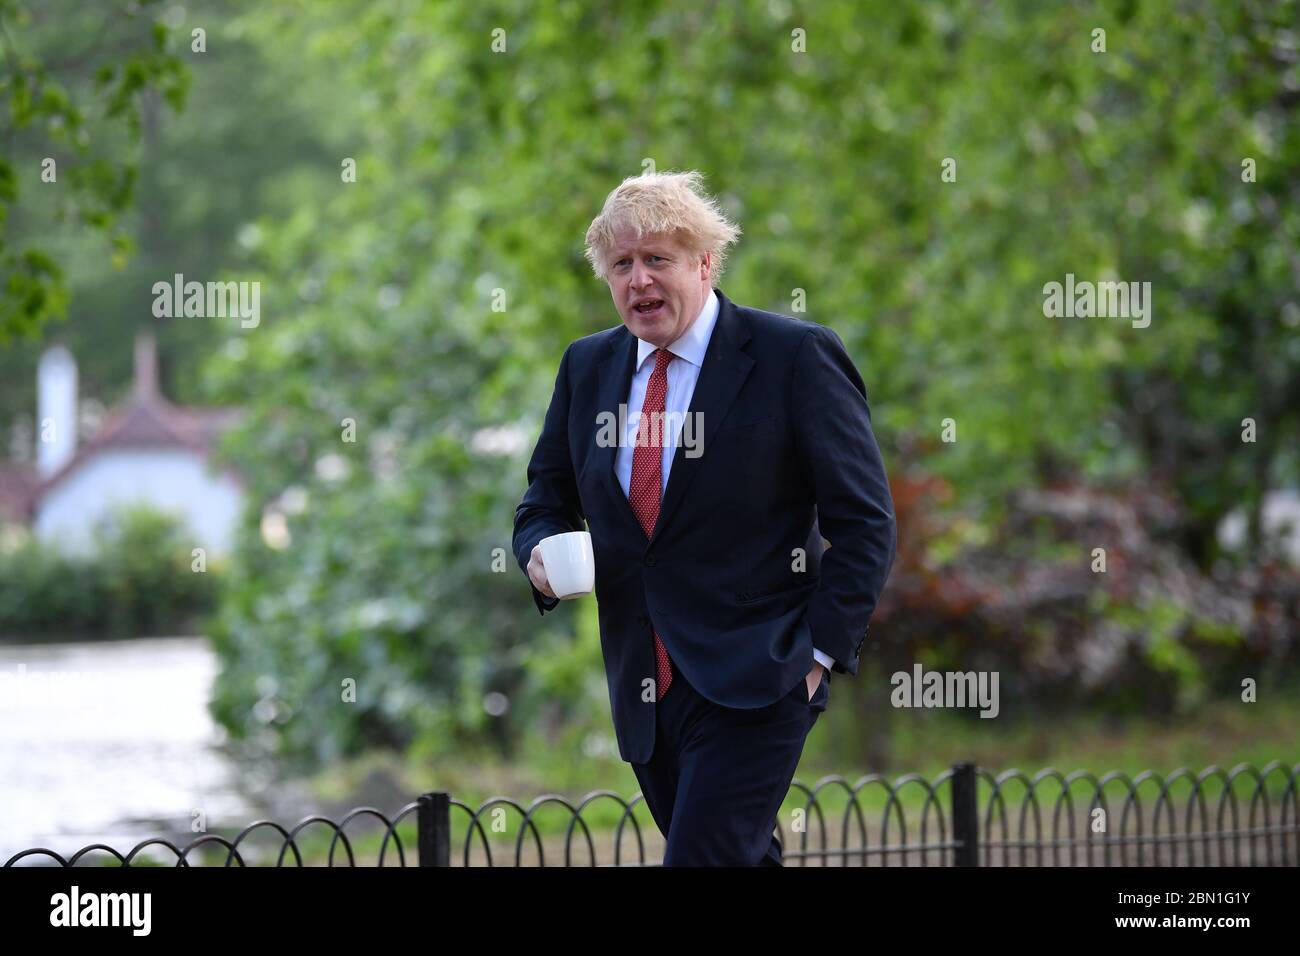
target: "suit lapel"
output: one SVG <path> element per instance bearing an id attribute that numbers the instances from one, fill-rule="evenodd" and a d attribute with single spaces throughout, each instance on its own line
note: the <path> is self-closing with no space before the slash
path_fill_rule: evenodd
<path id="1" fill-rule="evenodd" d="M 610 338 L 609 351 L 598 367 L 598 413 L 608 413 L 615 416 L 619 433 L 615 440 L 622 441 L 621 431 L 623 422 L 618 417 L 618 405 L 626 402 L 634 370 L 638 341 L 624 325 Z M 645 535 L 627 497 L 622 492 L 615 469 L 617 445 L 602 446 L 597 443 L 592 464 L 615 498 L 621 502 L 617 510 L 629 520 L 638 535 Z M 593 422 L 593 428 L 599 427 Z"/>
<path id="2" fill-rule="evenodd" d="M 657 522 L 647 545 L 651 545 L 683 498 L 686 489 L 702 465 L 713 436 L 750 372 L 755 360 L 740 349 L 751 338 L 733 303 L 715 286 L 719 299 L 719 312 L 694 389 L 688 415 L 701 423 L 694 437 L 700 444 L 701 455 L 688 458 L 686 446 L 680 442 L 675 451 Z M 617 416 L 619 403 L 626 403 L 635 367 L 637 340 L 623 325 L 611 339 L 608 353 L 598 367 L 598 410 Z M 620 511 L 639 535 L 644 534 L 629 501 L 622 491 L 616 472 L 616 447 L 596 445 L 594 466 L 599 469 L 612 494 L 621 501 Z"/>
<path id="3" fill-rule="evenodd" d="M 702 466 L 714 434 L 749 374 L 755 360 L 739 349 L 751 338 L 733 303 L 720 290 L 715 288 L 719 298 L 719 312 L 699 374 L 688 411 L 688 417 L 700 421 L 695 436 L 701 455 L 688 458 L 686 446 L 679 442 L 672 460 L 672 465 L 656 524 L 648 543 L 652 545 L 680 503 L 688 486 Z"/>

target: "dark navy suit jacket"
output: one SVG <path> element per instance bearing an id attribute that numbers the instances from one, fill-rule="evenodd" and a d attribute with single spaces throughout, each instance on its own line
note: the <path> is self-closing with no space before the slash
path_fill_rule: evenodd
<path id="1" fill-rule="evenodd" d="M 646 537 L 615 475 L 616 447 L 597 438 L 601 411 L 613 414 L 628 400 L 638 341 L 623 324 L 571 342 L 563 355 L 544 424 L 527 468 L 528 488 L 516 510 L 512 548 L 524 574 L 533 548 L 544 536 L 587 529 L 592 537 L 600 634 L 617 743 L 623 761 L 648 763 L 655 740 L 655 703 L 645 681 L 655 676 L 652 625 L 663 641 L 675 666 L 701 695 L 725 707 L 751 709 L 776 703 L 813 669 L 813 646 L 835 658 L 834 672 L 855 675 L 870 619 L 895 557 L 896 529 L 887 478 L 872 429 L 864 384 L 837 334 L 829 327 L 735 304 L 715 287 L 721 305 L 691 401 L 690 413 L 702 412 L 702 454 L 692 458 L 683 442 L 677 446 L 653 535 Z M 560 603 L 543 595 L 528 582 L 542 614 Z"/>

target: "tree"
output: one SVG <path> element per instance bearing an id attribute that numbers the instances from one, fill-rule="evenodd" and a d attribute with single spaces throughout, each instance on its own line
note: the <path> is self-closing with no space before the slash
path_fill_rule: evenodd
<path id="1" fill-rule="evenodd" d="M 215 707 L 238 735 L 269 731 L 288 751 L 326 756 L 364 748 L 379 725 L 391 739 L 452 746 L 484 729 L 483 696 L 497 690 L 511 699 L 511 739 L 519 739 L 550 689 L 537 657 L 568 642 L 571 618 L 538 619 L 509 551 L 511 517 L 564 345 L 619 321 L 582 257 L 581 237 L 608 189 L 646 167 L 699 169 L 746 231 L 722 284 L 735 300 L 835 326 L 863 373 L 890 472 L 942 476 L 974 540 L 997 526 L 1008 493 L 1076 474 L 1091 482 L 1134 480 L 1145 473 L 1172 486 L 1189 518 L 1191 551 L 1227 504 L 1258 493 L 1240 471 L 1284 481 L 1296 428 L 1289 310 L 1297 144 L 1287 26 L 1290 7 L 1198 0 L 1173 21 L 1156 5 L 818 4 L 804 10 L 761 2 L 720 5 L 434 5 L 395 12 L 362 2 L 281 5 L 250 20 L 265 44 L 302 50 L 338 106 L 330 119 L 348 126 L 357 182 L 322 176 L 318 198 L 283 223 L 266 222 L 259 263 L 268 286 L 286 291 L 280 315 L 213 360 L 213 386 L 250 402 L 251 417 L 229 451 L 250 476 L 251 508 L 232 589 L 213 628 L 225 663 Z M 1044 286 L 1071 273 L 1090 280 L 1154 281 L 1157 299 L 1150 328 L 1117 318 L 1061 319 L 1044 314 Z M 1227 442 L 1241 407 L 1261 409 L 1279 445 L 1258 451 Z M 497 455 L 474 444 L 484 427 L 518 425 L 528 444 Z M 371 683 L 354 708 L 338 707 L 337 681 L 360 673 Z M 1236 177 L 1241 157 L 1257 152 L 1267 168 L 1252 193 Z M 492 572 L 492 548 L 506 548 L 505 574 Z M 1248 302 L 1253 332 L 1235 332 Z M 1106 52 L 1096 49 L 1096 28 L 1108 29 Z M 949 419 L 958 441 L 940 440 Z"/>
<path id="2" fill-rule="evenodd" d="M 19 0 L 0 0 L 0 111 L 4 113 L 3 150 L 0 161 L 0 345 L 19 334 L 30 335 L 48 319 L 66 315 L 68 300 L 64 269 L 46 237 L 39 241 L 15 242 L 5 234 L 29 230 L 31 223 L 70 222 L 108 237 L 115 261 L 123 262 L 133 246 L 120 218 L 131 204 L 137 168 L 125 145 L 140 140 L 142 114 L 153 97 L 160 97 L 177 110 L 183 105 L 187 81 L 179 60 L 167 51 L 168 29 L 145 13 L 157 0 L 117 3 L 118 15 L 105 19 L 102 10 L 66 2 L 32 4 Z M 21 198 L 28 209 L 30 222 L 14 212 Z"/>

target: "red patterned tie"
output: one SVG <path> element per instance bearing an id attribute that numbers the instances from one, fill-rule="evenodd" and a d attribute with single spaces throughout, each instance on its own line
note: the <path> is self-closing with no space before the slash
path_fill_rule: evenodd
<path id="1" fill-rule="evenodd" d="M 652 533 L 659 513 L 662 488 L 662 450 L 667 441 L 666 430 L 663 423 L 667 385 L 667 366 L 675 356 L 666 349 L 660 348 L 654 352 L 656 363 L 648 384 L 640 416 L 634 450 L 629 492 L 630 504 L 648 538 Z M 667 651 L 656 630 L 654 634 L 656 658 L 657 699 L 662 699 L 672 681 L 672 669 Z M 652 436 L 653 426 L 658 426 Z"/>

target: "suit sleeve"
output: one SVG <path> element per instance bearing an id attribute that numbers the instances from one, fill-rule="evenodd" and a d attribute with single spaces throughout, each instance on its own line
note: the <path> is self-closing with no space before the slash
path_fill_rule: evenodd
<path id="1" fill-rule="evenodd" d="M 527 576 L 527 566 L 533 549 L 541 539 L 557 533 L 586 530 L 572 465 L 568 432 L 570 389 L 568 364 L 572 345 L 562 358 L 541 434 L 530 459 L 527 470 L 528 487 L 515 513 L 513 547 L 517 561 L 528 582 L 540 615 L 560 604 L 560 599 L 544 597 Z"/>
<path id="2" fill-rule="evenodd" d="M 828 327 L 814 325 L 797 349 L 792 380 L 791 406 L 799 463 L 815 498 L 820 532 L 832 545 L 823 553 L 818 588 L 804 610 L 814 646 L 835 659 L 834 672 L 856 675 L 869 623 L 893 563 L 896 551 L 896 527 L 892 500 L 882 458 L 873 433 L 864 383 L 837 333 Z"/>

